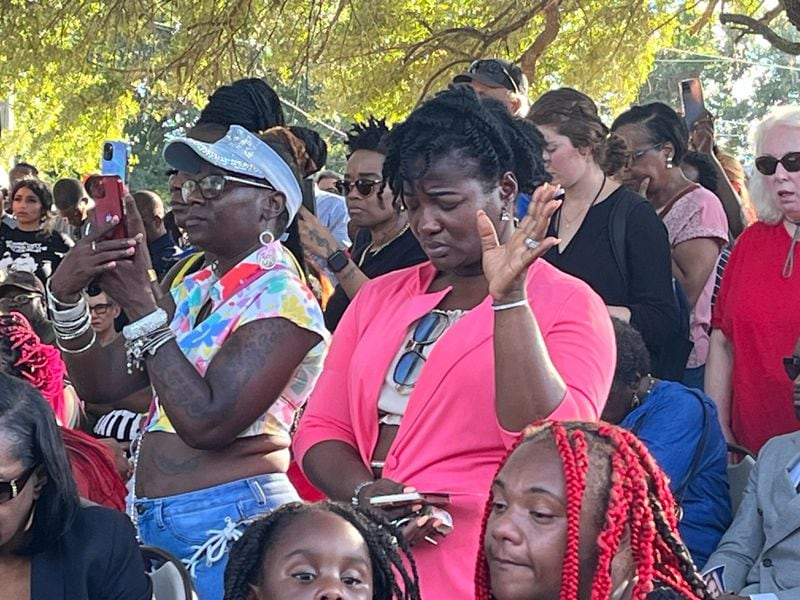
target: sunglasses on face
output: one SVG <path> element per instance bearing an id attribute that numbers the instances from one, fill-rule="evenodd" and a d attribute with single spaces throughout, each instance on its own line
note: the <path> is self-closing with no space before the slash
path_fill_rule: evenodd
<path id="1" fill-rule="evenodd" d="M 422 318 L 417 324 L 404 352 L 400 357 L 394 370 L 393 381 L 399 391 L 413 387 L 418 379 L 421 369 L 427 358 L 420 351 L 420 347 L 434 343 L 444 334 L 449 324 L 449 318 L 446 312 L 434 310 Z"/>
<path id="2" fill-rule="evenodd" d="M 108 303 L 100 303 L 89 307 L 90 313 L 95 313 L 98 315 L 104 315 L 115 305 Z"/>
<path id="3" fill-rule="evenodd" d="M 382 183 L 383 179 L 358 179 L 354 181 L 342 180 L 337 180 L 334 185 L 338 193 L 343 196 L 347 196 L 354 187 L 360 196 L 366 197 L 371 195 L 376 186 Z"/>
<path id="4" fill-rule="evenodd" d="M 800 357 L 796 356 L 789 356 L 783 358 L 784 369 L 789 379 L 793 381 L 797 379 L 800 375 Z"/>
<path id="5" fill-rule="evenodd" d="M 776 172 L 778 164 L 781 164 L 787 172 L 796 172 L 800 171 L 800 152 L 791 152 L 786 154 L 780 159 L 770 156 L 760 156 L 755 159 L 755 167 L 762 175 L 772 175 Z"/>
<path id="6" fill-rule="evenodd" d="M 515 93 L 519 93 L 519 89 L 517 84 L 506 68 L 496 61 L 492 60 L 479 59 L 471 63 L 468 69 L 468 73 L 477 74 L 481 72 L 493 74 L 501 74 L 505 76 L 511 84 Z"/>
<path id="7" fill-rule="evenodd" d="M 38 465 L 35 465 L 20 476 L 10 481 L 0 481 L 0 504 L 6 503 L 19 495 L 35 470 Z"/>
<path id="8" fill-rule="evenodd" d="M 198 189 L 203 199 L 212 200 L 220 197 L 225 187 L 225 184 L 230 182 L 250 187 L 253 187 L 275 191 L 275 188 L 270 184 L 227 175 L 215 174 L 211 174 L 199 180 L 186 179 L 181 186 L 181 193 L 182 199 L 186 202 L 193 193 Z"/>

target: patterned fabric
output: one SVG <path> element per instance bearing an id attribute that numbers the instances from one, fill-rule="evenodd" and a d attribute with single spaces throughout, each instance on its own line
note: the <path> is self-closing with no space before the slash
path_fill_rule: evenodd
<path id="1" fill-rule="evenodd" d="M 239 437 L 263 434 L 288 436 L 297 410 L 303 406 L 321 371 L 329 336 L 325 328 L 321 309 L 310 291 L 301 281 L 289 252 L 277 241 L 250 255 L 219 279 L 209 266 L 185 278 L 183 284 L 171 290 L 177 308 L 170 326 L 176 336 L 179 347 L 201 375 L 205 374 L 211 362 L 224 343 L 237 329 L 250 322 L 270 318 L 284 318 L 302 328 L 319 334 L 323 340 L 308 353 L 279 397 L 268 410 L 244 431 Z M 154 395 L 153 415 L 146 430 L 175 433 L 165 410 Z M 212 304 L 212 311 L 204 321 L 194 325 L 203 305 L 210 299 Z"/>

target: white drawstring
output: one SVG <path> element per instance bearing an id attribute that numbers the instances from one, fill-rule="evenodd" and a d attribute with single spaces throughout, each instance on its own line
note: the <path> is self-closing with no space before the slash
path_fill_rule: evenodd
<path id="1" fill-rule="evenodd" d="M 185 559 L 182 561 L 186 566 L 191 576 L 195 579 L 195 568 L 205 553 L 206 556 L 205 563 L 209 567 L 223 558 L 228 549 L 228 542 L 233 542 L 239 539 L 244 533 L 237 528 L 240 526 L 245 526 L 251 523 L 252 519 L 243 520 L 235 523 L 230 517 L 225 517 L 225 527 L 220 530 L 211 529 L 206 532 L 210 537 L 200 546 L 192 546 L 195 552 L 189 560 Z"/>

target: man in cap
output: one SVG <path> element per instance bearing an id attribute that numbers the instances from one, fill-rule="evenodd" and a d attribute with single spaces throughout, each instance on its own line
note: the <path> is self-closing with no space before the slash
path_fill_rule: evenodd
<path id="1" fill-rule="evenodd" d="M 453 79 L 453 83 L 469 83 L 478 94 L 492 97 L 501 101 L 515 117 L 525 117 L 530 109 L 530 101 L 528 97 L 528 80 L 520 67 L 508 61 L 495 58 L 475 60 L 471 63 L 467 71 L 458 75 Z"/>
<path id="2" fill-rule="evenodd" d="M 45 288 L 40 279 L 29 271 L 0 271 L 0 313 L 18 312 L 25 316 L 43 343 L 48 344 L 54 344 L 55 334 L 47 315 L 45 300 Z"/>

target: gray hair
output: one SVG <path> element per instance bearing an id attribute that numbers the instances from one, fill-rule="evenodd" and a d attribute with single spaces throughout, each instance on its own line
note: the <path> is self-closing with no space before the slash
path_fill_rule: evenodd
<path id="1" fill-rule="evenodd" d="M 774 108 L 755 126 L 752 136 L 754 151 L 756 157 L 763 155 L 763 149 L 764 143 L 770 131 L 776 126 L 785 126 L 797 129 L 798 139 L 798 151 L 800 151 L 800 105 L 788 105 Z M 767 184 L 767 176 L 763 175 L 754 168 L 750 180 L 749 189 L 759 220 L 772 224 L 779 223 L 785 217 L 778 207 L 777 198 L 771 196 Z"/>

